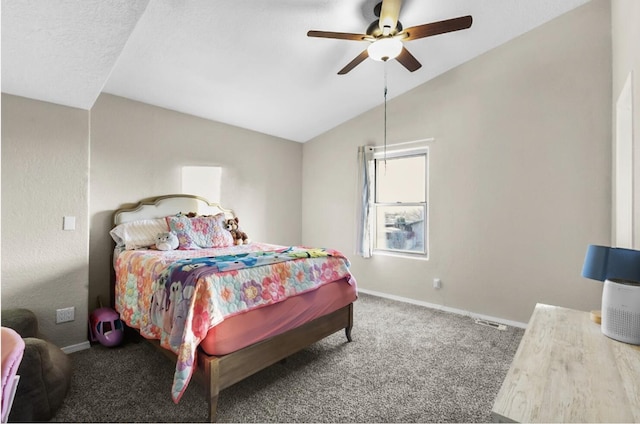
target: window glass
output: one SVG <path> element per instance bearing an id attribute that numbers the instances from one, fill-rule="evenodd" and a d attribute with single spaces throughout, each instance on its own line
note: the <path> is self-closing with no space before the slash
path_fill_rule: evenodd
<path id="1" fill-rule="evenodd" d="M 376 159 L 376 179 L 375 183 L 376 191 L 376 195 L 375 202 L 380 203 L 417 202 L 424 202 L 426 193 L 425 186 L 426 182 L 425 173 L 425 155 L 414 156 L 393 158 L 385 160 L 381 159 Z"/>
<path id="2" fill-rule="evenodd" d="M 220 203 L 221 183 L 222 168 L 214 166 L 182 166 L 182 193 L 201 196 L 211 202 Z"/>
<path id="3" fill-rule="evenodd" d="M 378 206 L 376 209 L 376 248 L 384 250 L 394 250 L 418 253 L 424 253 L 425 229 L 425 207 L 421 205 L 417 206 L 392 205 L 390 206 Z"/>

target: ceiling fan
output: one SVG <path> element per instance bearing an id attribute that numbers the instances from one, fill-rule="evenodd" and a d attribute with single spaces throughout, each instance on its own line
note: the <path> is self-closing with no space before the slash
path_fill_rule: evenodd
<path id="1" fill-rule="evenodd" d="M 470 15 L 411 27 L 404 29 L 398 19 L 402 0 L 383 0 L 374 9 L 374 15 L 380 18 L 371 23 L 364 34 L 310 30 L 307 34 L 310 37 L 328 38 L 370 42 L 369 46 L 338 72 L 339 76 L 345 74 L 369 57 L 375 60 L 385 61 L 396 58 L 409 72 L 414 72 L 422 66 L 420 62 L 404 47 L 403 42 L 469 28 L 472 24 L 472 19 Z"/>

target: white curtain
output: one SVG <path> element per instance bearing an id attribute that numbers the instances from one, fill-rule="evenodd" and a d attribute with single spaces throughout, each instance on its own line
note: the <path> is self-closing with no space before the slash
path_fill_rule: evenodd
<path id="1" fill-rule="evenodd" d="M 358 151 L 358 193 L 359 197 L 358 208 L 357 231 L 356 253 L 364 258 L 368 258 L 372 256 L 373 239 L 371 239 L 373 222 L 372 223 L 371 203 L 373 183 L 372 179 L 374 175 L 373 164 L 373 154 L 374 150 L 372 146 L 359 146 Z"/>

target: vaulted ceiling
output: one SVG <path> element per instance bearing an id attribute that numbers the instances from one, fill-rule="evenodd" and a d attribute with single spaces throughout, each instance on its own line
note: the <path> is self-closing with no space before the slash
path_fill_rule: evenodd
<path id="1" fill-rule="evenodd" d="M 306 37 L 308 29 L 362 33 L 375 18 L 373 11 L 376 0 L 2 0 L 2 92 L 89 110 L 101 92 L 107 93 L 292 140 L 304 142 L 382 103 L 386 67 L 389 99 L 399 95 L 588 1 L 584 0 L 403 0 L 399 19 L 405 27 L 468 15 L 474 16 L 471 29 L 410 41 L 404 45 L 424 66 L 411 74 L 395 60 L 387 63 L 366 60 L 346 75 L 337 75 L 338 71 L 367 47 L 368 42 L 313 38 Z"/>

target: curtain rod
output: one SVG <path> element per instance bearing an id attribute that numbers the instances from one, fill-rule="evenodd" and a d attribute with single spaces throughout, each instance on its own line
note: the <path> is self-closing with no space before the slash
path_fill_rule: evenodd
<path id="1" fill-rule="evenodd" d="M 391 148 L 398 146 L 406 145 L 411 144 L 422 143 L 435 141 L 435 138 L 431 137 L 431 138 L 422 139 L 411 141 L 396 143 L 392 144 L 388 144 L 386 147 L 388 149 Z M 385 146 L 370 146 L 374 149 L 384 149 L 385 147 Z"/>

